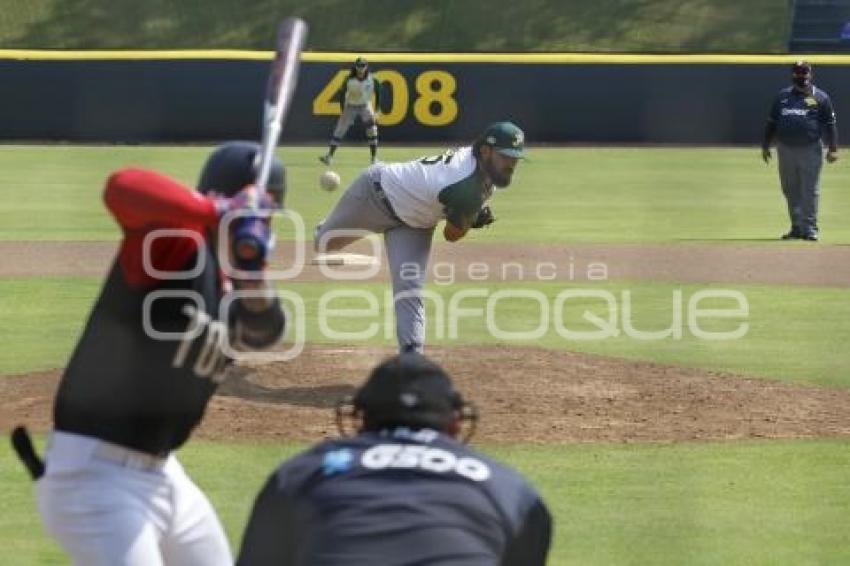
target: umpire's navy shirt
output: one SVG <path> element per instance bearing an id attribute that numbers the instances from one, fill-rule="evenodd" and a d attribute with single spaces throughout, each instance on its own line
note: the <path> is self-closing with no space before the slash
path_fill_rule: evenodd
<path id="1" fill-rule="evenodd" d="M 416 431 L 401 429 L 362 433 L 354 437 L 324 442 L 286 462 L 272 475 L 257 498 L 244 535 L 238 565 L 372 566 L 427 565 L 478 566 L 535 566 L 544 564 L 550 543 L 551 521 L 548 511 L 534 489 L 520 475 L 443 434 L 427 429 Z"/>
<path id="2" fill-rule="evenodd" d="M 819 142 L 825 129 L 835 123 L 835 116 L 831 100 L 826 92 L 812 85 L 812 93 L 802 92 L 792 86 L 782 89 L 774 101 L 770 112 L 769 121 L 776 123 L 776 137 L 778 142 L 787 145 L 805 145 Z"/>

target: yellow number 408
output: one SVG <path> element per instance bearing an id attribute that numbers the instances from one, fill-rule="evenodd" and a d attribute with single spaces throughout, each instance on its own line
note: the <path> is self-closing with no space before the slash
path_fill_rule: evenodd
<path id="1" fill-rule="evenodd" d="M 423 72 L 416 77 L 414 84 L 417 95 L 413 103 L 413 116 L 416 121 L 426 126 L 442 126 L 452 123 L 458 116 L 458 104 L 453 96 L 457 89 L 457 83 L 452 74 L 441 70 L 429 70 Z M 388 111 L 380 114 L 378 124 L 384 126 L 393 126 L 403 121 L 409 111 L 410 97 L 408 85 L 403 75 L 394 70 L 385 69 L 374 72 L 376 79 L 389 86 L 392 92 L 392 104 Z M 341 111 L 341 102 L 332 100 L 343 85 L 349 74 L 348 70 L 340 70 L 327 84 L 313 101 L 313 115 L 339 115 Z"/>

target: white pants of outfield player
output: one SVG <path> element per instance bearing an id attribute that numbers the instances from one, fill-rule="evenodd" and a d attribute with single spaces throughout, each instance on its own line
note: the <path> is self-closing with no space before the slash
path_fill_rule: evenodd
<path id="1" fill-rule="evenodd" d="M 233 565 L 233 559 L 225 533 L 209 501 L 190 479 L 174 456 L 160 459 L 86 436 L 54 432 L 49 441 L 46 473 L 37 483 L 39 511 L 47 531 L 56 538 L 78 566 Z"/>
<path id="2" fill-rule="evenodd" d="M 360 117 L 367 131 L 367 136 L 371 138 L 377 136 L 376 120 L 374 110 L 370 102 L 369 104 L 357 105 L 345 104 L 336 125 L 333 134 L 333 138 L 341 140 L 355 121 L 356 117 Z"/>

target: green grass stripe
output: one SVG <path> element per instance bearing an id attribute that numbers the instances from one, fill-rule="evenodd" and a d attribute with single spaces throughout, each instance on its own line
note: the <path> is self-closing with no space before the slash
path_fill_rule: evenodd
<path id="1" fill-rule="evenodd" d="M 706 443 L 616 445 L 612 444 L 547 446 L 487 445 L 479 449 L 522 472 L 539 488 L 555 519 L 556 531 L 550 564 L 618 564 L 699 565 L 836 564 L 850 562 L 850 536 L 845 523 L 850 510 L 850 488 L 845 477 L 850 461 L 850 443 L 846 440 L 804 440 Z M 238 546 L 253 500 L 261 485 L 280 461 L 302 449 L 302 445 L 266 442 L 221 443 L 192 440 L 179 456 L 190 475 L 211 499 L 234 546 Z M 43 534 L 36 511 L 32 485 L 10 451 L 6 438 L 0 436 L 0 480 L 4 487 L 0 499 L 5 512 L 0 519 L 0 543 L 17 564 L 45 564 L 64 563 L 58 547 Z"/>
<path id="2" fill-rule="evenodd" d="M 680 285 L 653 282 L 557 283 L 485 285 L 461 284 L 450 286 L 430 285 L 427 289 L 440 297 L 445 314 L 453 297 L 470 290 L 482 290 L 484 297 L 464 299 L 458 306 L 483 311 L 496 292 L 508 290 L 539 292 L 551 315 L 542 337 L 530 340 L 497 338 L 489 329 L 485 314 L 458 319 L 456 339 L 448 333 L 448 313 L 442 326 L 437 324 L 436 300 L 428 300 L 429 344 L 449 346 L 460 344 L 502 344 L 550 348 L 768 377 L 791 382 L 850 387 L 847 369 L 850 363 L 842 332 L 850 315 L 847 289 L 778 287 L 757 285 Z M 28 279 L 0 281 L 0 311 L 16 323 L 0 327 L 0 340 L 8 346 L 0 350 L 0 375 L 63 366 L 87 317 L 88 309 L 100 287 L 99 280 L 62 278 L 43 280 Z M 699 329 L 710 332 L 731 332 L 744 322 L 750 326 L 742 339 L 723 341 L 705 340 L 695 335 L 688 323 L 687 305 L 696 292 L 703 290 L 733 289 L 743 294 L 750 312 L 746 318 L 699 320 Z M 614 300 L 614 311 L 601 298 L 572 298 L 562 309 L 566 329 L 591 332 L 597 328 L 584 319 L 585 311 L 603 318 L 615 314 L 619 336 L 589 341 L 565 338 L 558 333 L 553 312 L 558 294 L 575 289 L 590 289 L 608 292 Z M 331 343 L 319 326 L 319 304 L 323 295 L 341 288 L 338 283 L 292 283 L 279 286 L 304 305 L 306 316 L 299 321 L 308 342 Z M 542 323 L 542 306 L 529 298 L 506 298 L 495 303 L 492 327 L 511 333 L 532 331 Z M 386 311 L 380 309 L 376 316 L 353 318 L 326 316 L 329 327 L 338 332 L 364 332 L 373 324 L 377 329 L 362 339 L 343 338 L 342 342 L 393 345 L 395 340 L 392 318 L 384 325 Z M 676 291 L 682 295 L 681 339 L 640 340 L 623 333 L 624 291 L 630 292 L 632 327 L 642 331 L 660 331 L 672 325 Z M 373 296 L 381 309 L 389 286 L 375 283 L 344 287 Z M 335 309 L 368 307 L 365 298 L 348 297 L 338 298 L 328 305 Z M 698 307 L 728 309 L 738 307 L 731 300 L 705 300 Z M 436 335 L 437 326 L 446 330 L 443 336 Z M 291 324 L 292 332 L 298 332 L 298 324 Z"/>
<path id="3" fill-rule="evenodd" d="M 56 279 L 22 280 L 0 280 L 0 310 L 3 314 L 3 323 L 0 327 L 0 343 L 5 345 L 0 351 L 0 374 L 20 373 L 51 368 L 64 367 L 88 317 L 90 308 L 102 283 L 92 279 Z"/>
<path id="4" fill-rule="evenodd" d="M 800 243 L 780 243 L 776 238 L 787 229 L 787 213 L 775 168 L 763 165 L 756 149 L 726 148 L 530 148 L 530 160 L 518 166 L 512 187 L 498 191 L 491 202 L 498 221 L 489 228 L 474 233 L 460 245 L 483 243 L 686 243 L 793 246 Z M 0 146 L 0 185 L 15 188 L 15 198 L 0 201 L 0 240 L 113 240 L 120 232 L 101 202 L 104 182 L 110 173 L 130 164 L 159 170 L 193 186 L 210 149 L 202 146 L 97 146 Z M 325 151 L 321 146 L 281 147 L 278 153 L 287 165 L 288 183 L 287 207 L 303 218 L 308 239 L 313 226 L 331 210 L 342 192 L 329 193 L 318 189 L 318 177 L 324 169 L 316 158 Z M 850 190 L 850 169 L 839 164 L 824 167 L 820 219 L 823 245 L 850 244 Z M 344 184 L 350 183 L 369 162 L 366 146 L 345 145 L 338 152 L 333 168 L 341 175 Z M 384 161 L 403 161 L 443 151 L 437 147 L 382 147 L 380 155 Z M 292 225 L 277 224 L 280 238 L 293 238 Z"/>
<path id="5" fill-rule="evenodd" d="M 639 281 L 628 282 L 580 283 L 459 284 L 451 286 L 429 285 L 428 290 L 442 296 L 442 306 L 438 310 L 436 300 L 426 300 L 429 318 L 428 344 L 449 346 L 457 344 L 508 344 L 515 347 L 530 346 L 573 351 L 780 379 L 784 381 L 846 387 L 850 385 L 846 369 L 850 364 L 850 355 L 844 346 L 842 329 L 850 316 L 850 301 L 847 289 L 807 288 L 754 285 L 686 285 Z M 696 328 L 688 322 L 689 302 L 696 292 L 705 291 L 740 291 L 747 304 L 748 316 L 725 319 L 699 319 Z M 616 317 L 614 326 L 621 334 L 603 339 L 583 340 L 562 337 L 556 325 L 555 308 L 557 297 L 568 290 L 594 290 L 609 293 L 614 306 L 599 298 L 574 298 L 563 304 L 564 327 L 570 330 L 590 332 L 599 328 L 585 320 L 585 311 L 606 320 Z M 304 284 L 283 287 L 301 294 L 309 312 L 306 334 L 311 342 L 329 342 L 318 329 L 319 300 L 325 293 L 338 290 L 340 286 L 332 284 Z M 671 327 L 676 303 L 682 306 L 681 338 L 654 340 L 637 339 L 625 333 L 625 292 L 629 293 L 632 326 L 639 331 L 660 331 Z M 450 334 L 448 308 L 453 297 L 471 290 L 481 290 L 485 297 L 463 299 L 459 306 L 466 309 L 479 309 L 483 314 L 458 319 L 456 338 Z M 492 303 L 495 315 L 491 324 L 486 321 L 486 305 L 495 294 L 507 290 L 540 292 L 549 314 L 549 323 L 543 326 L 543 306 L 532 298 L 508 298 Z M 383 322 L 379 316 L 354 319 L 326 318 L 335 331 L 365 332 L 371 324 Z M 706 340 L 695 332 L 730 333 L 743 323 L 748 325 L 747 335 L 735 340 Z M 543 335 L 536 339 L 498 338 L 489 328 L 511 333 L 532 332 L 539 327 L 545 328 Z M 707 299 L 695 305 L 700 308 L 737 309 L 738 303 L 730 299 Z M 330 305 L 334 308 L 368 308 L 364 298 L 341 298 Z M 370 343 L 394 344 L 393 327 L 382 326 Z M 367 291 L 383 304 L 386 287 L 369 285 L 355 288 Z M 438 324 L 436 314 L 439 310 L 445 314 L 444 325 Z M 446 329 L 442 336 L 437 335 L 437 326 Z"/>

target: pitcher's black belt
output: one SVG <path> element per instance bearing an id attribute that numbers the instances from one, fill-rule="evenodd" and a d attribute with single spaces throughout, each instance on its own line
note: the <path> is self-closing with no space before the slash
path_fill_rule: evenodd
<path id="1" fill-rule="evenodd" d="M 396 213 L 385 192 L 380 183 L 376 181 L 373 185 L 375 193 L 378 198 L 386 207 L 389 213 L 393 219 L 402 224 L 405 224 L 399 217 Z"/>

